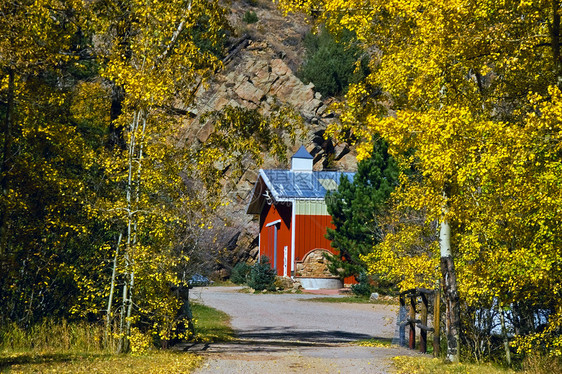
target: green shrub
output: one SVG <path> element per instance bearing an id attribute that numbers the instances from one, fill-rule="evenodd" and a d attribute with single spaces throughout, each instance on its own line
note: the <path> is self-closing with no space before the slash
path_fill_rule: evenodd
<path id="1" fill-rule="evenodd" d="M 268 258 L 263 256 L 259 262 L 253 265 L 249 274 L 247 285 L 257 291 L 267 290 L 272 291 L 276 289 L 274 284 L 276 277 L 275 270 L 272 268 Z"/>
<path id="2" fill-rule="evenodd" d="M 324 96 L 336 96 L 345 92 L 350 84 L 359 82 L 362 79 L 369 73 L 368 66 L 368 59 L 365 57 L 362 58 L 363 52 L 357 45 L 353 33 L 349 32 L 344 32 L 340 40 L 336 40 L 334 36 L 323 29 L 317 34 L 307 34 L 304 41 L 307 52 L 305 62 L 299 72 L 299 77 L 306 83 L 313 83 L 318 91 Z M 359 68 L 356 72 L 356 64 L 359 60 Z"/>
<path id="3" fill-rule="evenodd" d="M 241 285 L 241 284 L 245 284 L 247 281 L 248 276 L 251 270 L 251 266 L 244 262 L 242 262 L 235 265 L 232 270 L 231 273 L 230 279 L 233 283 Z"/>
<path id="4" fill-rule="evenodd" d="M 228 37 L 231 32 L 229 28 L 225 26 L 225 29 L 214 30 L 210 30 L 208 26 L 209 20 L 209 15 L 202 15 L 195 21 L 194 25 L 190 27 L 189 32 L 196 46 L 204 52 L 209 52 L 219 59 L 221 59 L 226 56 L 226 45 L 228 41 Z"/>
<path id="5" fill-rule="evenodd" d="M 256 13 L 253 11 L 246 11 L 246 12 L 243 17 L 243 21 L 248 24 L 252 24 L 258 22 L 258 18 Z"/>
<path id="6" fill-rule="evenodd" d="M 372 283 L 371 279 L 367 274 L 363 273 L 361 273 L 358 277 L 358 284 L 353 284 L 351 287 L 352 292 L 356 295 L 358 296 L 369 297 L 374 290 L 374 287 Z"/>

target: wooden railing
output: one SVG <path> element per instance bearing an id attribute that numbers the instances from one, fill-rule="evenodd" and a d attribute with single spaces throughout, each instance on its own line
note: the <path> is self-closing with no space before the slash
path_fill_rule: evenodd
<path id="1" fill-rule="evenodd" d="M 419 348 L 420 352 L 427 353 L 427 332 L 433 332 L 433 356 L 438 358 L 440 343 L 440 294 L 438 290 L 429 290 L 421 288 L 417 288 L 401 292 L 400 294 L 399 331 L 400 346 L 406 346 L 405 327 L 409 325 L 409 336 L 408 347 L 415 350 L 416 340 L 416 326 L 420 331 Z M 429 304 L 428 297 L 433 297 L 433 327 L 428 327 L 428 312 Z M 409 299 L 409 312 L 406 318 L 406 299 Z M 415 318 L 418 314 L 417 305 L 420 299 L 419 319 Z"/>

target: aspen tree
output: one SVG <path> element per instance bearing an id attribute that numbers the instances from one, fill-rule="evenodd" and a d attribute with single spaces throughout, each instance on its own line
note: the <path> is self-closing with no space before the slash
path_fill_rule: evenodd
<path id="1" fill-rule="evenodd" d="M 182 168 L 188 168 L 184 154 L 170 170 L 166 164 L 172 162 L 170 158 L 175 152 L 171 125 L 175 123 L 174 119 L 166 114 L 165 107 L 172 107 L 176 101 L 188 106 L 198 86 L 221 64 L 213 53 L 200 49 L 191 30 L 203 16 L 208 20 L 205 37 L 213 44 L 218 40 L 226 26 L 223 9 L 214 1 L 190 1 L 150 2 L 133 0 L 116 4 L 94 1 L 88 5 L 92 16 L 90 27 L 99 40 L 95 46 L 98 58 L 102 65 L 102 76 L 124 91 L 121 113 L 114 120 L 114 127 L 123 129 L 125 150 L 108 149 L 106 169 L 115 183 L 124 183 L 123 202 L 109 200 L 99 209 L 117 212 L 125 227 L 122 263 L 123 280 L 119 328 L 120 344 L 118 350 L 128 351 L 132 324 L 137 320 L 139 312 L 162 314 L 163 321 L 167 321 L 160 331 L 164 340 L 168 339 L 174 323 L 171 314 L 176 308 L 161 302 L 158 295 L 150 295 L 145 292 L 155 292 L 169 282 L 175 283 L 171 269 L 176 261 L 165 254 L 171 244 L 160 243 L 153 237 L 165 235 L 168 220 L 173 220 L 173 208 L 166 215 L 161 212 L 166 205 L 180 204 L 183 200 L 163 205 L 159 198 L 170 188 L 180 188 L 181 180 L 179 176 Z M 146 288 L 148 278 L 157 276 L 151 280 L 162 284 L 154 289 Z M 144 292 L 144 303 L 135 300 Z M 154 266 L 145 263 L 149 257 L 155 262 Z M 160 266 L 162 270 L 151 274 Z M 153 227 L 146 227 L 151 222 Z"/>
<path id="2" fill-rule="evenodd" d="M 280 0 L 285 10 L 305 12 L 335 31 L 346 29 L 353 31 L 371 54 L 371 74 L 362 82 L 350 88 L 344 103 L 338 105 L 341 123 L 329 129 L 328 134 L 341 138 L 350 133 L 359 141 L 359 160 L 369 155 L 372 133 L 378 133 L 389 143 L 390 151 L 405 167 L 419 171 L 421 179 L 403 178 L 404 184 L 395 195 L 402 205 L 424 210 L 428 222 L 440 221 L 445 234 L 450 227 L 450 252 L 444 252 L 443 275 L 450 278 L 453 263 L 458 282 L 458 296 L 471 305 L 495 305 L 511 309 L 517 338 L 514 343 L 519 351 L 529 351 L 532 344 L 540 344 L 548 354 L 560 354 L 561 344 L 559 332 L 561 324 L 559 294 L 560 244 L 558 239 L 560 176 L 555 154 L 558 148 L 559 124 L 553 121 L 553 114 L 559 112 L 561 61 L 559 33 L 561 5 L 559 1 L 526 1 L 506 2 L 486 1 L 320 0 L 300 1 Z M 397 241 L 411 236 L 388 235 L 382 248 L 399 248 L 405 244 Z M 446 291 L 446 278 L 443 283 L 448 313 L 457 314 L 453 304 L 456 294 Z M 388 251 L 389 258 L 407 270 L 405 263 L 396 252 Z M 457 360 L 459 350 L 452 340 L 449 345 L 450 359 Z M 416 258 L 431 261 L 440 253 L 433 247 L 433 252 Z M 379 97 L 373 96 L 373 87 L 381 87 L 383 94 Z M 548 319 L 544 330 L 533 320 Z M 448 336 L 458 333 L 449 329 Z"/>
<path id="3" fill-rule="evenodd" d="M 122 288 L 119 312 L 119 351 L 129 351 L 131 329 L 142 317 L 152 323 L 151 331 L 158 336 L 164 347 L 176 334 L 177 325 L 186 324 L 177 315 L 184 301 L 172 294 L 172 288 L 187 287 L 180 275 L 182 265 L 187 259 L 184 254 L 175 252 L 177 233 L 188 218 L 181 215 L 182 210 L 200 210 L 202 220 L 196 224 L 207 227 L 206 218 L 221 204 L 221 165 L 232 164 L 234 169 L 240 169 L 242 159 L 249 155 L 256 160 L 265 148 L 278 155 L 284 154 L 286 146 L 281 135 L 292 131 L 295 114 L 288 108 L 281 108 L 269 117 L 232 108 L 226 108 L 219 114 L 204 117 L 212 122 L 214 130 L 207 141 L 199 148 L 180 139 L 179 129 L 184 119 L 172 109 L 178 107 L 187 108 L 192 104 L 197 91 L 222 65 L 216 50 L 229 27 L 225 17 L 226 11 L 214 0 L 179 0 L 164 2 L 131 0 L 114 4 L 101 1 L 91 3 L 92 22 L 90 27 L 97 38 L 96 53 L 102 68 L 101 75 L 124 92 L 120 113 L 111 124 L 123 137 L 124 150 L 114 146 L 108 148 L 103 161 L 106 172 L 114 185 L 122 187 L 102 201 L 97 208 L 101 217 L 118 222 L 115 226 L 123 230 L 123 248 L 120 261 Z M 205 203 L 202 193 L 190 196 L 187 177 L 202 178 L 209 198 Z"/>
<path id="4" fill-rule="evenodd" d="M 69 249 L 93 227 L 86 220 L 85 200 L 87 196 L 87 178 L 78 174 L 90 168 L 93 153 L 80 128 L 69 120 L 72 92 L 70 82 L 84 72 L 77 62 L 83 49 L 76 43 L 83 23 L 79 15 L 83 12 L 82 1 L 66 1 L 46 0 L 34 1 L 2 2 L 0 6 L 0 94 L 2 123 L 0 153 L 0 262 L 5 275 L 0 283 L 2 297 L 0 317 L 2 322 L 16 321 L 25 326 L 49 315 L 61 315 L 71 308 L 64 303 L 76 300 L 79 296 L 72 284 L 76 275 L 74 266 L 91 256 L 93 246 L 84 246 L 81 257 L 69 256 Z M 91 241 L 96 242 L 98 238 L 92 236 Z"/>

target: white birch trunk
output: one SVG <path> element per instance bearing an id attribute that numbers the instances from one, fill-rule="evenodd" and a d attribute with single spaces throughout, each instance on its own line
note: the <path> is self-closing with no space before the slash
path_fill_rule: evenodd
<path id="1" fill-rule="evenodd" d="M 138 221 L 135 214 L 129 214 L 130 218 L 128 224 L 129 229 L 128 236 L 131 260 L 131 266 L 129 286 L 129 297 L 126 320 L 127 322 L 126 330 L 127 336 L 127 340 L 130 336 L 133 303 L 132 296 L 132 290 L 134 286 L 135 270 L 134 272 L 135 250 L 137 242 L 137 225 Z M 136 159 L 137 167 L 137 174 L 135 184 L 135 211 L 138 207 L 140 198 L 140 189 L 142 165 L 144 142 L 147 120 L 146 121 L 147 112 L 143 112 L 141 111 L 138 116 L 135 131 L 138 130 L 138 120 L 142 115 L 142 127 L 140 137 L 138 144 L 139 153 Z M 128 196 L 128 204 L 131 204 L 130 213 L 132 208 L 132 196 Z M 131 173 L 129 177 L 132 181 Z M 130 231 L 131 227 L 132 223 L 132 231 Z M 129 185 L 132 189 L 132 184 Z"/>
<path id="2" fill-rule="evenodd" d="M 105 344 L 108 345 L 109 341 L 110 320 L 113 301 L 114 290 L 115 286 L 116 271 L 120 245 L 122 238 L 122 233 L 120 233 L 118 239 L 114 258 L 113 263 L 113 267 L 110 286 L 110 291 L 108 299 L 108 304 L 106 314 L 106 319 L 105 340 Z"/>
<path id="3" fill-rule="evenodd" d="M 504 312 L 505 311 L 501 310 L 500 315 L 500 320 L 502 333 L 504 342 L 504 346 L 506 357 L 506 361 L 509 367 L 510 365 L 511 367 L 511 356 L 508 337 L 505 322 Z"/>
<path id="4" fill-rule="evenodd" d="M 447 216 L 449 212 L 447 201 L 447 195 L 443 191 L 444 203 L 442 210 L 442 219 L 440 223 L 440 232 L 439 239 L 440 243 L 441 269 L 443 280 L 443 289 L 446 308 L 446 316 L 447 352 L 446 356 L 448 361 L 455 362 L 459 362 L 460 324 L 460 309 L 456 278 L 456 274 L 451 247 L 451 228 Z"/>
<path id="5" fill-rule="evenodd" d="M 136 146 L 136 134 L 139 122 L 140 112 L 135 111 L 130 127 L 130 135 L 128 157 L 128 176 L 126 190 L 127 233 L 124 260 L 125 258 L 125 280 L 123 288 L 123 301 L 121 313 L 120 330 L 120 343 L 119 352 L 127 352 L 129 349 L 129 341 L 131 325 L 131 315 L 133 302 L 132 297 L 134 282 L 134 255 L 132 246 L 133 224 L 135 217 L 135 213 L 133 210 L 132 196 L 135 152 Z"/>

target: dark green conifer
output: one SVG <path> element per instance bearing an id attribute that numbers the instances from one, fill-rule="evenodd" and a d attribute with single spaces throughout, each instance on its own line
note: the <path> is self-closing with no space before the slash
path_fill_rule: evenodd
<path id="1" fill-rule="evenodd" d="M 387 152 L 388 146 L 382 139 L 374 142 L 372 156 L 358 163 L 358 170 L 353 181 L 343 178 L 337 190 L 326 195 L 327 208 L 332 217 L 335 229 L 328 229 L 326 237 L 332 241 L 332 247 L 338 252 L 334 255 L 327 255 L 330 261 L 329 268 L 332 273 L 341 277 L 358 276 L 366 270 L 365 264 L 361 261 L 360 256 L 368 253 L 384 238 L 379 222 L 386 209 L 386 203 L 392 191 L 398 183 L 398 167 L 395 161 Z"/>
<path id="2" fill-rule="evenodd" d="M 276 289 L 274 283 L 276 278 L 276 274 L 275 270 L 271 266 L 271 264 L 269 260 L 266 256 L 262 256 L 259 262 L 253 265 L 249 273 L 247 285 L 257 291 L 267 290 L 268 291 L 272 291 Z"/>

